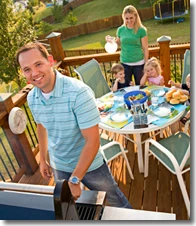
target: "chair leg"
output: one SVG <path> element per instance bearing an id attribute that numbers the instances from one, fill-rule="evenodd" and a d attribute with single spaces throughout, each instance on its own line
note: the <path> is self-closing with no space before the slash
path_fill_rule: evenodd
<path id="1" fill-rule="evenodd" d="M 144 156 L 145 154 L 144 159 L 144 177 L 148 177 L 148 172 L 149 168 L 148 170 L 149 166 L 149 142 L 146 142 L 145 145 L 145 152 Z"/>
<path id="2" fill-rule="evenodd" d="M 134 179 L 134 178 L 130 165 L 126 155 L 125 153 L 125 156 L 123 152 L 123 156 L 126 162 L 126 165 L 130 176 L 133 181 Z"/>
<path id="3" fill-rule="evenodd" d="M 183 197 L 185 203 L 189 218 L 190 218 L 190 202 L 187 191 L 183 178 L 181 174 L 177 174 L 176 173 L 179 184 Z"/>
<path id="4" fill-rule="evenodd" d="M 121 150 L 123 158 L 125 159 L 127 168 L 130 176 L 133 181 L 134 179 L 134 178 L 130 165 L 125 152 L 123 149 L 122 145 L 120 145 Z"/>

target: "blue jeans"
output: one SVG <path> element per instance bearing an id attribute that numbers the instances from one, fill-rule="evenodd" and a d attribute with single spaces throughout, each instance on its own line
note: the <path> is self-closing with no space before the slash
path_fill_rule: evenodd
<path id="1" fill-rule="evenodd" d="M 140 81 L 143 75 L 143 71 L 144 65 L 132 66 L 127 65 L 122 63 L 123 66 L 125 71 L 125 79 L 126 79 L 130 82 L 132 79 L 132 75 L 134 75 L 135 83 L 136 85 L 140 85 Z"/>
<path id="2" fill-rule="evenodd" d="M 105 191 L 106 193 L 106 197 L 110 205 L 116 207 L 128 208 L 132 208 L 127 199 L 119 188 L 112 175 L 106 163 L 104 162 L 102 166 L 97 169 L 90 172 L 87 172 L 85 176 L 83 177 L 82 182 L 88 189 L 92 190 L 101 191 Z M 68 180 L 71 175 L 72 174 L 54 169 L 53 170 L 55 181 L 57 181 L 57 179 L 64 179 L 68 181 Z"/>

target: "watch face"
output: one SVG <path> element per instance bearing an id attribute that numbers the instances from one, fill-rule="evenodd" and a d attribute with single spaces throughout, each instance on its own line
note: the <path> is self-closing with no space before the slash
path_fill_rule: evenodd
<path id="1" fill-rule="evenodd" d="M 79 180 L 75 177 L 73 177 L 72 180 L 73 183 L 77 183 L 78 181 Z"/>
<path id="2" fill-rule="evenodd" d="M 74 176 L 70 178 L 70 182 L 73 184 L 79 184 L 80 180 L 75 176 Z"/>

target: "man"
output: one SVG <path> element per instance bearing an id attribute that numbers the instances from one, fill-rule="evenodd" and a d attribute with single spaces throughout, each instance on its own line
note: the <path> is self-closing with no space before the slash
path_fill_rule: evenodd
<path id="1" fill-rule="evenodd" d="M 40 156 L 40 169 L 42 176 L 46 179 L 50 179 L 52 175 L 51 168 L 56 179 L 67 179 L 71 192 L 75 200 L 79 199 L 81 192 L 80 181 L 91 190 L 106 191 L 108 201 L 112 206 L 130 208 L 131 206 L 126 198 L 117 185 L 99 151 L 100 141 L 98 124 L 100 120 L 92 90 L 82 82 L 76 79 L 64 76 L 57 71 L 53 69 L 53 57 L 47 51 L 43 45 L 39 43 L 29 43 L 19 49 L 16 56 L 16 60 L 20 65 L 22 71 L 28 82 L 35 86 L 28 95 L 27 101 L 37 125 L 37 132 L 39 144 Z M 49 152 L 50 164 L 47 161 L 47 151 Z"/>

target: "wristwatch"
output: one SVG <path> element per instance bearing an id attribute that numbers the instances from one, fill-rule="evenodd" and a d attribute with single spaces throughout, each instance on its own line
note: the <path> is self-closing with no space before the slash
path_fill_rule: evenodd
<path id="1" fill-rule="evenodd" d="M 69 183 L 70 182 L 73 184 L 79 184 L 80 182 L 79 178 L 75 176 L 71 176 L 69 179 Z"/>

